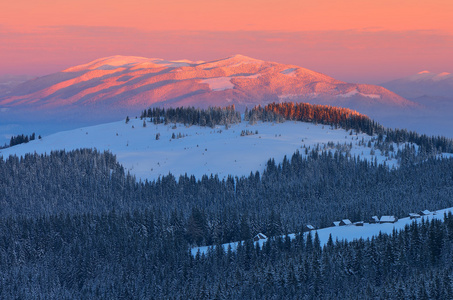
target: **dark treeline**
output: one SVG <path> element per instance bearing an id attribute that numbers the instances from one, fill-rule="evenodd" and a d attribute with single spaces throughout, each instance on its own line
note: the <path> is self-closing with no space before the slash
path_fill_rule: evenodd
<path id="1" fill-rule="evenodd" d="M 303 225 L 308 223 L 320 227 L 330 226 L 331 222 L 346 217 L 353 221 L 366 220 L 371 216 L 388 214 L 403 217 L 409 213 L 427 209 L 433 210 L 453 206 L 453 159 L 430 159 L 414 165 L 404 164 L 399 169 L 393 170 L 354 158 L 348 158 L 340 153 L 324 152 L 320 154 L 314 151 L 306 158 L 296 152 L 290 159 L 285 158 L 278 166 L 270 159 L 263 174 L 257 173 L 241 178 L 231 176 L 222 180 L 215 176 L 204 176 L 198 180 L 192 176 L 182 176 L 178 178 L 169 175 L 152 182 L 136 182 L 134 177 L 124 173 L 123 167 L 116 162 L 116 157 L 109 153 L 102 153 L 92 150 L 80 150 L 69 152 L 54 152 L 49 156 L 33 154 L 21 158 L 11 157 L 5 160 L 0 159 L 0 213 L 2 217 L 34 216 L 66 214 L 73 215 L 84 213 L 102 214 L 114 210 L 118 212 L 130 212 L 148 209 L 177 224 L 186 245 L 207 245 L 242 240 L 261 232 L 269 236 L 300 231 Z"/>
<path id="2" fill-rule="evenodd" d="M 17 145 L 24 143 L 28 143 L 30 141 L 35 140 L 35 133 L 33 133 L 29 136 L 22 134 L 16 136 L 12 136 L 10 139 L 9 145 L 6 145 L 2 147 L 0 147 L 0 149 L 3 148 L 11 147 Z M 40 135 L 39 138 L 41 138 Z"/>
<path id="3" fill-rule="evenodd" d="M 253 123 L 259 120 L 265 122 L 282 122 L 285 120 L 293 120 L 297 121 L 318 123 L 342 128 L 346 130 L 353 130 L 371 135 L 378 134 L 380 141 L 385 138 L 385 142 L 390 143 L 403 143 L 407 142 L 416 144 L 421 147 L 421 151 L 429 153 L 435 152 L 444 152 L 453 153 L 453 140 L 440 136 L 436 137 L 432 137 L 425 135 L 421 135 L 415 132 L 404 129 L 389 129 L 372 120 L 368 117 L 353 110 L 325 105 L 314 105 L 306 103 L 298 103 L 289 102 L 285 103 L 274 103 L 266 105 L 265 107 L 257 106 L 250 110 L 245 112 L 245 119 Z"/>
<path id="4" fill-rule="evenodd" d="M 150 108 L 141 112 L 141 119 L 148 118 L 155 124 L 166 123 L 164 124 L 173 123 L 182 123 L 189 126 L 192 125 L 206 126 L 213 127 L 217 125 L 226 125 L 241 122 L 241 118 L 240 113 L 236 111 L 234 105 L 223 108 L 216 107 L 205 109 L 200 109 L 192 107 L 164 108 Z"/>
<path id="5" fill-rule="evenodd" d="M 49 217 L 0 219 L 0 299 L 417 299 L 450 299 L 453 294 L 452 274 L 453 270 L 453 217 L 450 213 L 443 222 L 437 221 L 414 223 L 401 232 L 390 235 L 380 235 L 370 240 L 360 240 L 348 243 L 330 241 L 322 248 L 317 234 L 305 236 L 297 234 L 294 240 L 281 237 L 272 238 L 260 249 L 249 239 L 239 246 L 236 251 L 224 251 L 217 247 L 206 255 L 193 257 L 187 250 L 177 230 L 171 231 L 160 221 L 160 217 L 149 211 L 143 211 L 132 214 L 111 212 L 107 214 L 59 215 Z"/>

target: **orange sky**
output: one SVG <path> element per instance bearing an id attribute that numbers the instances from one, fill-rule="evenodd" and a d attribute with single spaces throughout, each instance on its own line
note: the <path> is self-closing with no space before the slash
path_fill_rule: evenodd
<path id="1" fill-rule="evenodd" d="M 104 56 L 118 54 L 175 59 L 185 58 L 207 60 L 238 53 L 259 58 L 300 65 L 346 80 L 378 81 L 384 79 L 384 73 L 394 69 L 395 77 L 426 69 L 453 72 L 452 51 L 453 21 L 453 1 L 449 0 L 352 0 L 348 1 L 324 0 L 311 1 L 297 0 L 165 0 L 62 0 L 13 0 L 0 3 L 0 74 L 15 73 L 44 74 Z"/>

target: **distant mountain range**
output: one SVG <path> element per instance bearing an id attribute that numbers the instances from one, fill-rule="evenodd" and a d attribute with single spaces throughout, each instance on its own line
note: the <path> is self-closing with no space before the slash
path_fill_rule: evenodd
<path id="1" fill-rule="evenodd" d="M 380 85 L 408 99 L 414 99 L 422 97 L 442 97 L 453 98 L 453 75 L 447 72 L 439 73 L 434 73 L 427 71 L 423 71 L 416 74 L 402 78 L 394 80 L 382 84 Z"/>
<path id="2" fill-rule="evenodd" d="M 29 78 L 6 80 L 7 84 L 0 84 L 0 145 L 13 134 L 49 134 L 57 130 L 69 129 L 124 119 L 126 115 L 137 116 L 143 109 L 154 106 L 172 107 L 185 106 L 205 107 L 234 105 L 240 110 L 274 102 L 303 102 L 344 107 L 356 110 L 375 119 L 385 126 L 404 128 L 433 135 L 445 135 L 453 137 L 452 128 L 453 98 L 448 98 L 451 90 L 452 75 L 447 73 L 436 74 L 424 72 L 405 78 L 385 83 L 381 86 L 364 84 L 347 83 L 323 74 L 297 66 L 259 60 L 241 55 L 237 55 L 212 61 L 169 60 L 128 56 L 115 56 L 103 58 L 56 73 L 21 82 Z"/>
<path id="3" fill-rule="evenodd" d="M 418 104 L 420 108 L 410 114 L 409 118 L 402 118 L 404 125 L 399 124 L 397 120 L 389 120 L 381 119 L 380 121 L 392 126 L 406 127 L 419 132 L 427 133 L 433 135 L 444 135 L 453 138 L 453 131 L 450 129 L 453 128 L 453 75 L 447 72 L 437 73 L 427 71 L 423 71 L 416 74 L 381 84 L 384 87 Z"/>
<path id="4" fill-rule="evenodd" d="M 201 107 L 235 105 L 239 109 L 275 102 L 291 101 L 333 105 L 351 108 L 367 113 L 390 108 L 410 108 L 418 105 L 382 87 L 373 85 L 348 83 L 341 81 L 320 73 L 296 66 L 263 61 L 240 55 L 207 62 L 195 62 L 186 60 L 170 61 L 161 59 L 124 56 L 115 56 L 99 59 L 89 63 L 69 68 L 60 72 L 27 81 L 15 87 L 0 99 L 0 107 L 9 108 L 58 109 L 86 108 L 92 110 L 121 112 L 124 118 L 124 111 L 136 111 L 151 106 L 192 106 Z"/>

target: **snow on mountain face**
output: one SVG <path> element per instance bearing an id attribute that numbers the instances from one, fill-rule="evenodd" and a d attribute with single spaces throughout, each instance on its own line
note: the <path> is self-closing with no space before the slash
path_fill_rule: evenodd
<path id="1" fill-rule="evenodd" d="M 381 84 L 384 87 L 403 96 L 404 97 L 412 99 L 425 96 L 438 97 L 453 97 L 453 74 L 446 72 L 438 73 L 434 73 L 427 71 L 423 71 L 416 74 Z"/>
<path id="2" fill-rule="evenodd" d="M 247 176 L 252 172 L 264 170 L 268 160 L 273 157 L 278 164 L 286 154 L 289 158 L 297 150 L 302 154 L 319 146 L 319 150 L 336 150 L 338 143 L 343 152 L 364 158 L 386 164 L 390 166 L 396 166 L 396 159 L 392 158 L 398 150 L 398 145 L 394 145 L 394 151 L 386 157 L 379 150 L 366 147 L 372 137 L 363 134 L 353 135 L 342 129 L 331 129 L 327 126 L 298 122 L 286 122 L 278 124 L 268 123 L 259 123 L 251 125 L 244 121 L 227 129 L 220 125 L 214 128 L 194 126 L 186 127 L 179 123 L 175 129 L 173 124 L 166 125 L 147 122 L 145 128 L 141 119 L 131 119 L 128 124 L 122 121 L 56 133 L 28 143 L 0 150 L 0 156 L 7 157 L 13 154 L 20 156 L 34 152 L 41 154 L 64 149 L 68 151 L 81 148 L 95 148 L 100 151 L 108 150 L 117 156 L 118 161 L 130 172 L 140 179 L 153 180 L 170 172 L 177 177 L 186 174 L 193 174 L 198 178 L 205 174 L 217 174 L 221 179 L 228 175 Z M 243 130 L 252 131 L 253 135 L 240 136 Z M 156 134 L 160 134 L 160 138 L 156 140 Z M 173 133 L 176 138 L 172 138 Z"/>
<path id="3" fill-rule="evenodd" d="M 84 109 L 101 113 L 116 111 L 121 113 L 121 117 L 154 105 L 165 106 L 193 106 L 205 108 L 211 106 L 222 106 L 234 104 L 240 109 L 260 104 L 262 105 L 292 96 L 292 101 L 348 107 L 366 113 L 379 109 L 415 107 L 415 104 L 381 87 L 369 85 L 346 83 L 316 72 L 295 66 L 263 61 L 240 55 L 208 62 L 196 62 L 184 60 L 170 61 L 161 59 L 126 56 L 115 56 L 99 59 L 89 63 L 69 68 L 61 72 L 38 78 L 19 85 L 7 95 L 0 98 L 0 107 L 42 109 Z"/>

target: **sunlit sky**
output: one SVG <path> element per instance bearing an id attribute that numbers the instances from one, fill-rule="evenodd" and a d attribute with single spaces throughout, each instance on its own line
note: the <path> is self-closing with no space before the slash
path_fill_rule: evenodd
<path id="1" fill-rule="evenodd" d="M 449 0 L 341 0 L 285 0 L 132 0 L 127 1 L 113 0 L 16 0 L 0 2 L 0 74 L 19 74 L 42 75 L 55 72 L 102 57 L 118 54 L 171 59 L 209 60 L 240 54 L 260 59 L 298 65 L 347 81 L 370 83 L 377 83 L 427 70 L 434 72 L 453 72 L 453 1 Z"/>

